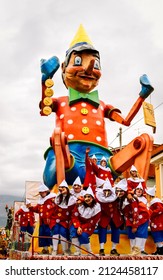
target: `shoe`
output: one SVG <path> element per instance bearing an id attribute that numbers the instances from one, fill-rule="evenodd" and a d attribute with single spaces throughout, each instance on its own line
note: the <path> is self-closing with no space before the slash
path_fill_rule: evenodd
<path id="1" fill-rule="evenodd" d="M 147 255 L 149 254 L 144 251 L 141 251 L 141 255 Z"/>
<path id="2" fill-rule="evenodd" d="M 156 252 L 152 253 L 152 255 L 163 255 L 163 247 L 157 247 L 157 248 Z"/>
<path id="3" fill-rule="evenodd" d="M 77 251 L 76 252 L 75 251 L 73 255 L 75 256 L 78 256 L 82 254 L 78 251 Z"/>
<path id="4" fill-rule="evenodd" d="M 65 250 L 63 253 L 63 255 L 67 256 L 70 255 L 70 251 L 69 250 Z"/>
<path id="5" fill-rule="evenodd" d="M 41 253 L 44 254 L 49 254 L 49 250 L 47 249 L 48 250 L 44 249 L 43 249 Z"/>
<path id="6" fill-rule="evenodd" d="M 57 251 L 55 250 L 53 250 L 51 255 L 54 256 L 58 255 L 57 254 Z"/>
<path id="7" fill-rule="evenodd" d="M 101 256 L 105 256 L 105 254 L 104 249 L 100 249 L 99 254 Z"/>
<path id="8" fill-rule="evenodd" d="M 159 252 L 160 255 L 163 255 L 163 246 L 158 249 L 160 249 Z"/>
<path id="9" fill-rule="evenodd" d="M 132 249 L 132 250 L 131 254 L 128 255 L 134 256 L 142 254 L 141 253 L 140 248 L 136 246 L 135 245 Z"/>
<path id="10" fill-rule="evenodd" d="M 154 255 L 160 255 L 160 248 L 158 246 L 157 249 L 154 253 L 151 254 Z"/>
<path id="11" fill-rule="evenodd" d="M 112 249 L 110 252 L 110 255 L 114 255 L 119 256 L 120 255 L 117 251 L 116 249 Z"/>

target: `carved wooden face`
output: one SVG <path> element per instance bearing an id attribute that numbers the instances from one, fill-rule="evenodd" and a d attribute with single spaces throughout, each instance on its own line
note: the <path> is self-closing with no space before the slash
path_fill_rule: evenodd
<path id="1" fill-rule="evenodd" d="M 69 62 L 67 66 L 66 67 L 64 63 L 62 64 L 63 78 L 64 82 L 67 88 L 70 87 L 74 89 L 83 93 L 88 93 L 96 87 L 101 76 L 100 60 L 99 59 L 96 55 L 96 54 L 89 51 L 85 51 L 79 52 L 74 51 L 71 55 Z"/>

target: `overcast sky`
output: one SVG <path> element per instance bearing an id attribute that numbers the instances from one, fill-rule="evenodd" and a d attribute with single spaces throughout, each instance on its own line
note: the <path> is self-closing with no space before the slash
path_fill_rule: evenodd
<path id="1" fill-rule="evenodd" d="M 144 124 L 142 108 L 131 124 L 130 128 L 122 127 L 122 144 L 125 145 L 140 134 L 146 132 L 153 136 L 156 144 L 163 144 L 163 131 L 162 127 L 163 115 L 163 35 L 162 27 L 163 23 L 162 13 L 163 9 L 163 0 L 117 0 L 97 1 L 93 0 L 79 1 L 71 0 L 67 1 L 63 0 L 0 0 L 0 59 L 1 63 L 0 72 L 0 157 L 0 193 L 24 196 L 26 181 L 42 181 L 42 174 L 45 162 L 43 156 L 44 152 L 49 146 L 49 138 L 54 130 L 55 117 L 54 113 L 47 117 L 41 117 L 39 113 L 39 103 L 41 96 L 41 85 L 40 62 L 41 57 L 47 59 L 54 55 L 58 56 L 61 63 L 64 59 L 65 54 L 80 24 L 84 26 L 95 47 L 99 50 L 101 56 L 102 76 L 98 86 L 100 99 L 119 108 L 125 117 L 138 96 L 140 90 L 139 77 L 146 72 L 155 90 L 146 101 L 153 104 L 155 111 L 155 117 L 157 125 L 156 133 L 154 135 L 152 128 Z M 119 146 L 119 139 L 118 134 L 120 125 L 106 120 L 109 145 L 113 147 Z M 54 78 L 54 86 L 55 96 L 67 95 L 67 91 L 62 83 L 61 76 L 61 69 L 59 69 Z"/>

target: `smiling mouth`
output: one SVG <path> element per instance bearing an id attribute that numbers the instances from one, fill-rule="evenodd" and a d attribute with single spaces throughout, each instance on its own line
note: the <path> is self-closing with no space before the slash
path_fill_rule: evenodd
<path id="1" fill-rule="evenodd" d="M 80 75 L 78 76 L 82 79 L 89 80 L 95 80 L 95 78 L 91 76 L 85 75 Z"/>

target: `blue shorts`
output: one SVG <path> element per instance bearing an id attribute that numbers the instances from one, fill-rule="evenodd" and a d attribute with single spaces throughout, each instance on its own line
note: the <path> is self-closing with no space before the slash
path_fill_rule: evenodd
<path id="1" fill-rule="evenodd" d="M 161 231 L 154 231 L 156 232 L 152 231 L 151 230 L 151 234 L 155 243 L 159 242 L 163 242 L 163 230 Z"/>
<path id="2" fill-rule="evenodd" d="M 131 239 L 135 239 L 136 237 L 140 238 L 144 238 L 147 239 L 148 237 L 148 226 L 149 222 L 148 221 L 138 227 L 136 232 L 134 233 L 132 233 L 132 227 L 130 226 L 127 227 L 128 238 Z"/>
<path id="3" fill-rule="evenodd" d="M 25 226 L 21 226 L 21 228 L 20 228 L 22 232 L 27 232 L 32 235 L 34 231 L 34 227 L 29 225 Z"/>
<path id="4" fill-rule="evenodd" d="M 84 244 L 88 244 L 90 241 L 89 234 L 84 232 L 83 231 L 81 235 L 78 235 L 77 232 L 77 228 L 76 228 L 72 225 L 70 228 L 70 239 L 74 238 L 78 238 L 80 245 Z"/>
<path id="5" fill-rule="evenodd" d="M 113 221 L 110 222 L 111 232 L 111 241 L 118 244 L 119 242 L 120 232 L 119 228 L 118 228 L 114 225 Z M 99 240 L 100 243 L 106 243 L 107 239 L 107 228 L 103 228 L 100 226 L 98 226 L 98 230 Z"/>
<path id="6" fill-rule="evenodd" d="M 39 247 L 43 247 L 52 245 L 52 239 L 50 238 L 51 234 L 50 229 L 48 225 L 42 224 L 44 225 L 40 225 L 39 230 L 39 236 L 45 236 L 48 238 L 39 238 Z"/>
<path id="7" fill-rule="evenodd" d="M 53 236 L 54 235 L 58 235 L 56 234 L 60 235 L 68 240 L 69 238 L 69 230 L 61 225 L 57 223 L 51 230 L 51 235 Z"/>

